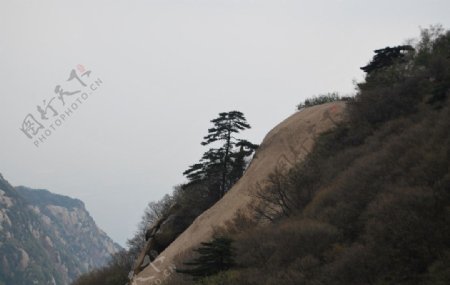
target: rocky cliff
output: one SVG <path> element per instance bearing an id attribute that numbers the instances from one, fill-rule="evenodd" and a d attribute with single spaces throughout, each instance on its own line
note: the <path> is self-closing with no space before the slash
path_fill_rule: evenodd
<path id="1" fill-rule="evenodd" d="M 187 230 L 186 230 L 173 242 L 149 265 L 131 280 L 131 285 L 158 284 L 170 277 L 174 271 L 175 263 L 183 261 L 183 256 L 197 247 L 202 242 L 209 240 L 213 235 L 215 228 L 224 226 L 234 218 L 238 212 L 244 213 L 249 211 L 251 203 L 255 203 L 255 193 L 257 186 L 265 183 L 269 174 L 276 169 L 282 169 L 287 170 L 297 162 L 305 158 L 312 148 L 318 135 L 330 129 L 343 119 L 344 102 L 334 102 L 303 109 L 288 118 L 273 129 L 268 133 L 257 151 L 251 163 L 243 176 L 224 197 L 213 206 L 198 217 Z"/>
<path id="2" fill-rule="evenodd" d="M 94 221 L 87 211 L 82 201 L 61 195 L 54 194 L 46 190 L 38 190 L 20 186 L 13 188 L 0 174 L 0 285 L 52 284 L 65 285 L 81 274 L 106 263 L 110 255 L 120 249 L 104 232 L 97 227 Z"/>

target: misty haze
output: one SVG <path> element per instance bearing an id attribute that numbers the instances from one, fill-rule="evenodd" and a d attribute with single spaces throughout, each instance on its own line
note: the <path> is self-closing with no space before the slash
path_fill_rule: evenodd
<path id="1" fill-rule="evenodd" d="M 58 1 L 2 0 L 0 7 L 0 127 L 3 134 L 0 145 L 0 285 L 56 284 L 61 285 L 105 285 L 348 284 L 450 284 L 450 205 L 449 138 L 450 108 L 450 2 L 442 0 L 383 1 L 329 0 L 311 1 L 277 0 L 206 0 Z"/>

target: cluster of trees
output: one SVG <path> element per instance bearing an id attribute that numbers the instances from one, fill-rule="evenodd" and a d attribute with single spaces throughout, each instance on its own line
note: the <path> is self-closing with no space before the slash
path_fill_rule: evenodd
<path id="1" fill-rule="evenodd" d="M 165 284 L 230 285 L 366 284 L 450 284 L 450 244 L 450 132 L 450 32 L 438 27 L 423 30 L 417 43 L 378 50 L 370 63 L 363 68 L 367 72 L 365 81 L 358 84 L 358 92 L 347 104 L 348 120 L 318 138 L 313 149 L 306 159 L 295 166 L 288 173 L 276 172 L 269 177 L 268 184 L 258 195 L 264 207 L 255 211 L 255 218 L 268 218 L 268 223 L 258 224 L 252 219 L 237 214 L 235 221 L 221 232 L 221 238 L 203 243 L 194 256 L 180 271 L 196 278 L 184 278 L 184 274 L 177 275 Z M 181 203 L 188 222 L 226 193 L 236 179 L 235 173 L 242 175 L 241 160 L 250 156 L 255 146 L 233 136 L 249 127 L 241 115 L 230 112 L 219 115 L 202 143 L 210 148 L 198 163 L 191 166 L 185 173 L 189 181 L 177 187 L 173 194 L 165 198 L 167 203 L 174 201 Z M 150 206 L 147 219 L 152 220 L 166 208 L 164 200 Z M 326 98 L 309 100 L 308 106 L 338 99 L 333 95 Z M 119 284 L 102 282 L 77 284 Z M 140 243 L 135 241 L 136 249 Z"/>
<path id="2" fill-rule="evenodd" d="M 183 184 L 174 187 L 172 194 L 164 196 L 161 200 L 149 203 L 139 224 L 136 233 L 127 243 L 128 249 L 113 256 L 109 265 L 84 275 L 74 282 L 73 285 L 98 285 L 102 284 L 115 285 L 122 285 L 126 283 L 135 261 L 145 246 L 146 239 L 145 234 L 147 229 L 163 217 L 167 215 L 173 205 L 177 205 L 175 214 L 169 227 L 165 227 L 163 236 L 156 244 L 155 252 L 160 252 L 169 245 L 171 241 L 184 231 L 197 217 L 221 198 L 243 174 L 251 157 L 258 146 L 237 136 L 242 132 L 250 128 L 243 113 L 238 111 L 220 112 L 218 117 L 211 121 L 213 126 L 209 129 L 201 144 L 208 147 L 198 163 L 191 165 L 184 173 L 188 181 Z M 213 249 L 222 244 L 227 243 L 226 239 L 212 242 Z"/>
<path id="3" fill-rule="evenodd" d="M 374 59 L 364 68 L 367 73 L 365 81 L 358 84 L 358 94 L 347 103 L 348 120 L 331 131 L 320 136 L 308 157 L 287 173 L 275 172 L 268 179 L 268 186 L 262 189 L 258 195 L 265 208 L 260 208 L 254 214 L 270 221 L 264 225 L 259 225 L 240 216 L 224 233 L 234 241 L 233 267 L 199 279 L 178 279 L 167 284 L 240 285 L 354 284 L 450 284 L 450 191 L 450 101 L 450 32 L 438 27 L 423 30 L 420 40 L 413 45 L 377 50 Z"/>

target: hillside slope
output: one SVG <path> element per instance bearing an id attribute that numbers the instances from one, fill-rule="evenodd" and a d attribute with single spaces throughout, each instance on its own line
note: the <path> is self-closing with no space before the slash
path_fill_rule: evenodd
<path id="1" fill-rule="evenodd" d="M 37 190 L 24 187 L 12 187 L 0 174 L 0 284 L 5 285 L 53 284 L 62 285 L 67 284 L 82 273 L 104 265 L 112 254 L 120 249 L 105 233 L 98 228 L 80 200 L 52 193 L 46 190 Z"/>
<path id="2" fill-rule="evenodd" d="M 239 211 L 249 211 L 249 205 L 254 203 L 257 183 L 264 183 L 270 173 L 277 169 L 281 168 L 286 170 L 305 157 L 312 148 L 315 138 L 321 133 L 330 129 L 343 119 L 344 102 L 334 102 L 304 109 L 292 115 L 269 132 L 266 136 L 247 170 L 244 175 L 223 198 L 212 207 L 199 216 L 188 229 L 181 234 L 170 246 L 163 251 L 155 261 L 132 280 L 132 284 L 138 285 L 145 284 L 152 284 L 158 280 L 164 280 L 167 276 L 168 271 L 178 258 L 212 237 L 215 228 L 222 226 L 233 219 Z"/>

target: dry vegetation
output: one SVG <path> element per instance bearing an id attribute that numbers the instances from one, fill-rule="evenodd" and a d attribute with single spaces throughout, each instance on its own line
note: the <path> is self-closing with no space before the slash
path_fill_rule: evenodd
<path id="1" fill-rule="evenodd" d="M 436 28 L 423 30 L 421 39 L 414 50 L 408 51 L 401 60 L 396 60 L 368 74 L 365 82 L 358 84 L 359 92 L 349 103 L 349 121 L 321 136 L 307 159 L 294 167 L 289 173 L 275 172 L 270 176 L 265 187 L 261 187 L 258 196 L 266 207 L 258 208 L 256 214 L 271 221 L 264 226 L 255 226 L 245 218 L 237 217 L 234 224 L 228 227 L 228 236 L 234 239 L 237 267 L 195 282 L 186 280 L 176 284 L 242 285 L 352 284 L 450 284 L 450 173 L 449 169 L 450 157 L 450 104 L 448 98 L 450 91 L 450 33 Z"/>
<path id="2" fill-rule="evenodd" d="M 348 120 L 319 137 L 312 152 L 288 172 L 275 171 L 256 195 L 265 207 L 256 209 L 255 216 L 268 218 L 263 226 L 241 213 L 224 229 L 218 230 L 218 234 L 232 237 L 236 266 L 226 271 L 194 281 L 181 275 L 174 275 L 165 284 L 236 285 L 359 284 L 450 284 L 450 173 L 449 169 L 450 155 L 450 104 L 448 99 L 450 91 L 450 33 L 438 28 L 422 30 L 421 38 L 412 50 L 408 50 L 402 57 L 390 60 L 388 65 L 377 65 L 358 86 L 358 94 L 348 102 Z M 82 282 L 81 278 L 76 285 L 99 284 L 120 284 L 103 282 Z"/>

